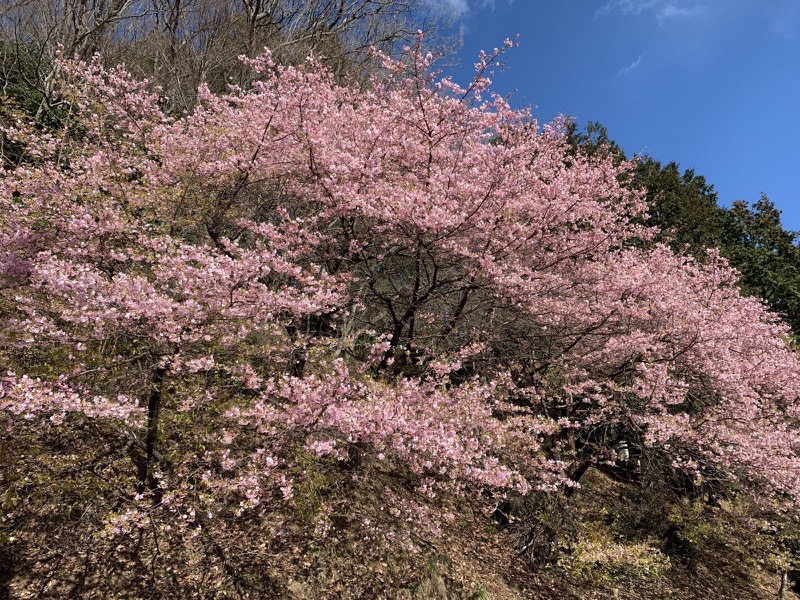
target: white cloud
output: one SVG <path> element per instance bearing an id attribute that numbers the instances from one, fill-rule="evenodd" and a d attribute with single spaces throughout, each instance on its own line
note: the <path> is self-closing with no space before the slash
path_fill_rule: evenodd
<path id="1" fill-rule="evenodd" d="M 695 5 L 691 7 L 680 7 L 670 2 L 658 8 L 656 12 L 656 17 L 660 24 L 661 23 L 670 18 L 690 18 L 696 16 L 703 16 L 707 11 L 706 7 L 702 5 Z"/>
<path id="2" fill-rule="evenodd" d="M 617 11 L 627 14 L 639 14 L 644 11 L 655 8 L 662 3 L 660 0 L 614 0 L 609 2 L 595 12 L 595 18 Z"/>
<path id="3" fill-rule="evenodd" d="M 642 64 L 643 56 L 639 55 L 634 61 L 627 66 L 622 68 L 618 71 L 618 75 L 624 75 L 638 68 Z"/>
<path id="4" fill-rule="evenodd" d="M 653 13 L 660 24 L 671 18 L 689 18 L 706 14 L 707 8 L 699 3 L 692 6 L 686 6 L 667 0 L 612 0 L 596 11 L 594 16 L 597 18 L 615 12 L 630 15 L 638 15 L 647 11 Z"/>
<path id="5" fill-rule="evenodd" d="M 456 18 L 466 16 L 485 9 L 494 10 L 496 5 L 496 0 L 428 0 L 428 5 L 449 15 Z M 509 5 L 513 4 L 514 0 L 507 0 Z"/>
<path id="6" fill-rule="evenodd" d="M 433 7 L 455 16 L 460 16 L 469 11 L 469 4 L 467 0 L 437 0 L 431 3 Z"/>

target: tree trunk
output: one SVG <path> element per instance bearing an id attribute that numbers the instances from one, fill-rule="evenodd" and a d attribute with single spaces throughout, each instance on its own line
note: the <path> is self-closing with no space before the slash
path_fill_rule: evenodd
<path id="1" fill-rule="evenodd" d="M 162 399 L 162 390 L 166 367 L 161 366 L 154 370 L 150 393 L 148 399 L 148 412 L 145 442 L 145 455 L 144 460 L 140 461 L 138 467 L 138 488 L 139 494 L 149 489 L 153 494 L 156 502 L 160 502 L 159 483 L 154 471 L 154 461 L 158 439 L 159 418 Z"/>

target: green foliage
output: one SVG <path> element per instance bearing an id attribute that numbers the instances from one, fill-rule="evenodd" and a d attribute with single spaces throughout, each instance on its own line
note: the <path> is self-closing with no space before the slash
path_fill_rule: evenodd
<path id="1" fill-rule="evenodd" d="M 678 163 L 671 162 L 664 166 L 651 158 L 644 158 L 637 167 L 634 185 L 646 190 L 650 216 L 648 224 L 659 227 L 662 232 L 656 237 L 657 241 L 668 242 L 678 251 L 686 250 L 695 256 L 703 257 L 707 248 L 720 246 L 724 231 L 725 211 L 717 205 L 717 195 L 712 185 L 708 184 L 703 176 L 697 175 L 692 168 L 681 173 Z"/>
<path id="2" fill-rule="evenodd" d="M 632 486 L 625 489 L 625 493 L 619 502 L 615 503 L 612 508 L 606 509 L 607 521 L 614 539 L 623 540 L 630 542 L 640 542 L 650 535 L 661 537 L 665 534 L 664 512 L 665 498 L 650 488 Z"/>
<path id="3" fill-rule="evenodd" d="M 608 528 L 598 523 L 584 523 L 579 540 L 571 552 L 559 561 L 559 566 L 572 576 L 589 585 L 596 587 L 622 578 L 655 577 L 663 577 L 671 567 L 670 559 L 661 552 L 654 544 L 646 542 L 626 543 L 614 540 Z"/>
<path id="4" fill-rule="evenodd" d="M 726 215 L 726 227 L 723 252 L 740 272 L 743 289 L 748 293 L 762 298 L 791 325 L 795 333 L 800 332 L 800 249 L 797 244 L 800 233 L 783 229 L 780 218 L 780 210 L 763 194 L 759 201 L 750 207 L 745 201 L 735 201 Z"/>
<path id="5" fill-rule="evenodd" d="M 766 560 L 767 566 L 782 570 L 796 570 L 800 569 L 800 528 L 796 521 L 790 521 L 777 526 L 772 524 L 763 535 L 773 542 Z"/>
<path id="6" fill-rule="evenodd" d="M 4 129 L 0 131 L 0 166 L 5 167 L 16 165 L 20 162 L 24 154 L 24 146 L 18 142 L 9 138 Z M 3 128 L 11 126 L 20 116 L 26 116 L 25 110 L 21 108 L 18 99 L 7 93 L 2 93 L 0 96 L 0 124 Z"/>
<path id="7" fill-rule="evenodd" d="M 582 131 L 578 130 L 576 122 L 571 119 L 566 124 L 568 141 L 574 150 L 580 149 L 585 153 L 591 156 L 599 154 L 610 154 L 618 157 L 620 162 L 625 159 L 624 153 L 620 146 L 610 138 L 606 127 L 600 123 L 591 121 L 587 123 L 585 130 Z"/>
<path id="8" fill-rule="evenodd" d="M 333 471 L 325 468 L 323 460 L 301 449 L 296 454 L 296 465 L 295 470 L 299 476 L 298 483 L 294 486 L 293 495 L 295 513 L 302 519 L 308 521 L 313 521 L 317 519 L 323 510 L 326 496 L 329 495 L 336 481 L 332 475 Z"/>
<path id="9" fill-rule="evenodd" d="M 651 157 L 639 157 L 630 185 L 644 191 L 649 207 L 648 225 L 657 227 L 662 231 L 656 235 L 656 241 L 670 244 L 675 250 L 688 252 L 699 257 L 704 256 L 707 248 L 721 246 L 726 229 L 725 209 L 718 206 L 718 198 L 713 186 L 691 168 L 681 172 L 678 163 L 672 162 L 664 165 Z M 619 163 L 627 157 L 619 145 L 611 139 L 606 128 L 601 123 L 589 122 L 584 131 L 578 131 L 574 121 L 567 124 L 569 142 L 577 150 L 578 148 L 591 155 L 599 154 L 612 154 Z"/>
<path id="10" fill-rule="evenodd" d="M 665 522 L 668 526 L 666 544 L 666 550 L 670 555 L 692 563 L 696 563 L 708 545 L 721 538 L 723 533 L 709 517 L 706 507 L 700 502 L 694 502 L 688 505 L 674 505 L 669 508 L 666 514 Z"/>
<path id="11" fill-rule="evenodd" d="M 728 208 L 720 206 L 715 188 L 693 169 L 682 170 L 675 161 L 664 165 L 649 156 L 639 160 L 631 185 L 645 191 L 649 209 L 648 225 L 661 229 L 654 241 L 670 244 L 676 251 L 685 251 L 701 260 L 705 259 L 707 248 L 717 248 L 740 273 L 741 287 L 746 294 L 760 297 L 791 326 L 796 335 L 800 332 L 800 233 L 783 229 L 780 218 L 780 212 L 771 200 L 764 195 L 753 205 L 739 199 Z M 572 145 L 591 154 L 610 153 L 621 160 L 626 159 L 623 151 L 609 136 L 605 126 L 591 121 L 584 131 L 578 131 L 573 120 L 567 124 L 569 140 Z"/>
<path id="12" fill-rule="evenodd" d="M 425 575 L 415 589 L 413 597 L 419 600 L 444 600 L 449 597 L 447 586 L 444 578 L 441 572 L 438 559 L 430 558 L 425 565 Z M 440 558 L 446 565 L 449 561 L 449 558 L 446 556 Z"/>
<path id="13" fill-rule="evenodd" d="M 38 66 L 33 52 L 24 44 L 15 44 L 0 40 L 0 73 L 2 73 L 3 83 L 0 89 L 0 118 L 7 118 L 16 112 L 32 117 L 35 115 L 42 100 L 43 96 L 37 85 L 39 77 Z"/>

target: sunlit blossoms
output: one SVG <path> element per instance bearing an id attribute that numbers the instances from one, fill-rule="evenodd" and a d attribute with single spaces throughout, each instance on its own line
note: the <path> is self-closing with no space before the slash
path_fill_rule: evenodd
<path id="1" fill-rule="evenodd" d="M 366 89 L 342 87 L 313 60 L 298 68 L 275 65 L 267 54 L 251 62 L 253 86 L 218 96 L 202 88 L 196 111 L 176 120 L 162 115 L 157 94 L 121 70 L 106 71 L 97 64 L 66 64 L 62 93 L 69 107 L 61 130 L 43 137 L 22 121 L 6 134 L 26 149 L 24 162 L 5 171 L 0 186 L 1 409 L 5 434 L 31 451 L 9 462 L 19 499 L 18 527 L 35 500 L 27 497 L 22 472 L 44 486 L 88 468 L 103 478 L 97 489 L 75 484 L 93 534 L 111 538 L 146 530 L 213 550 L 212 530 L 225 518 L 259 518 L 266 505 L 298 506 L 323 467 L 359 476 L 360 468 L 406 473 L 422 499 L 453 492 L 483 498 L 576 487 L 587 468 L 612 462 L 621 441 L 664 468 L 689 479 L 737 482 L 745 492 L 800 499 L 797 360 L 786 329 L 756 300 L 739 296 L 733 271 L 713 252 L 702 264 L 651 242 L 643 199 L 624 185 L 632 165 L 582 153 L 567 144 L 563 122 L 543 126 L 490 92 L 484 72 L 493 57 L 483 57 L 471 89 L 429 75 L 431 60 L 417 47 L 406 64 L 386 62 L 391 77 Z M 326 515 L 323 496 L 314 510 Z"/>

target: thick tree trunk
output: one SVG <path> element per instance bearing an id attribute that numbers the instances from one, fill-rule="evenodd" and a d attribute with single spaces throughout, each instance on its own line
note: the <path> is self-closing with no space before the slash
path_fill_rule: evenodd
<path id="1" fill-rule="evenodd" d="M 166 367 L 159 367 L 154 370 L 150 393 L 148 399 L 148 413 L 145 440 L 145 458 L 138 463 L 138 488 L 140 493 L 149 490 L 153 492 L 156 502 L 160 500 L 158 480 L 155 475 L 154 462 L 158 440 L 159 417 L 162 400 L 162 390 Z"/>

